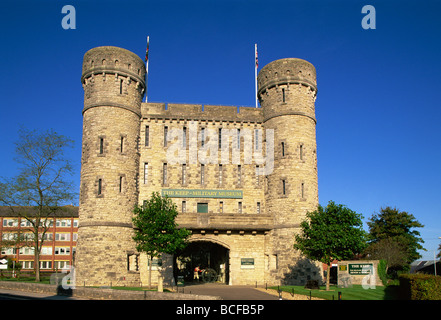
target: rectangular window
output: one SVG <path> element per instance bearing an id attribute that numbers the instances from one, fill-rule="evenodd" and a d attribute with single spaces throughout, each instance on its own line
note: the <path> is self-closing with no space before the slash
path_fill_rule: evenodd
<path id="1" fill-rule="evenodd" d="M 299 154 L 300 160 L 303 160 L 303 145 L 301 144 L 299 148 Z"/>
<path id="2" fill-rule="evenodd" d="M 163 166 L 163 185 L 166 185 L 167 183 L 167 163 L 164 163 Z"/>
<path id="3" fill-rule="evenodd" d="M 260 214 L 261 212 L 261 207 L 260 202 L 257 202 L 257 214 Z"/>
<path id="4" fill-rule="evenodd" d="M 102 193 L 102 179 L 98 179 L 98 195 L 101 195 Z"/>
<path id="5" fill-rule="evenodd" d="M 282 194 L 285 195 L 286 195 L 286 181 L 284 180 L 282 180 Z"/>
<path id="6" fill-rule="evenodd" d="M 285 142 L 281 142 L 282 156 L 285 156 Z"/>
<path id="7" fill-rule="evenodd" d="M 197 203 L 197 213 L 208 213 L 208 203 Z"/>
<path id="8" fill-rule="evenodd" d="M 120 91 L 120 94 L 122 94 L 123 86 L 123 81 L 124 80 L 120 79 L 120 89 L 119 87 Z"/>
<path id="9" fill-rule="evenodd" d="M 167 147 L 167 141 L 168 131 L 168 127 L 166 126 L 164 126 L 164 147 Z"/>
<path id="10" fill-rule="evenodd" d="M 238 202 L 238 213 L 241 214 L 242 212 L 242 202 Z"/>
<path id="11" fill-rule="evenodd" d="M 186 201 L 182 201 L 182 213 L 185 213 L 186 211 Z"/>
<path id="12" fill-rule="evenodd" d="M 99 153 L 102 154 L 103 154 L 104 148 L 104 139 L 102 138 L 100 138 Z"/>
<path id="13" fill-rule="evenodd" d="M 223 201 L 220 201 L 219 204 L 219 213 L 223 213 Z"/>
<path id="14" fill-rule="evenodd" d="M 285 101 L 285 90 L 286 89 L 282 88 L 282 99 L 284 103 Z"/>
<path id="15" fill-rule="evenodd" d="M 149 126 L 145 126 L 145 146 L 149 146 Z"/>
<path id="16" fill-rule="evenodd" d="M 148 180 L 148 163 L 144 163 L 144 184 L 147 184 Z"/>

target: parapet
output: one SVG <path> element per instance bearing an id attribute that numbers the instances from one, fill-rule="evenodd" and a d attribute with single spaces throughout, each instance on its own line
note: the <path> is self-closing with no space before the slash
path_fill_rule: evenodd
<path id="1" fill-rule="evenodd" d="M 187 120 L 208 121 L 239 122 L 244 122 L 263 123 L 263 113 L 261 108 L 246 107 L 228 106 L 205 105 L 185 104 L 145 103 L 142 103 L 141 108 L 142 118 L 165 119 Z"/>
<path id="2" fill-rule="evenodd" d="M 110 46 L 103 46 L 94 48 L 86 52 L 83 59 L 82 74 L 81 80 L 84 84 L 84 79 L 92 75 L 97 75 L 105 73 L 118 74 L 126 77 L 130 77 L 133 81 L 138 81 L 145 89 L 145 65 L 141 58 L 132 52 L 122 48 Z"/>
<path id="3" fill-rule="evenodd" d="M 287 58 L 274 61 L 263 67 L 258 74 L 258 96 L 260 97 L 263 92 L 275 86 L 286 84 L 300 84 L 311 87 L 315 91 L 317 91 L 316 76 L 316 71 L 314 66 L 306 60 L 295 58 Z"/>

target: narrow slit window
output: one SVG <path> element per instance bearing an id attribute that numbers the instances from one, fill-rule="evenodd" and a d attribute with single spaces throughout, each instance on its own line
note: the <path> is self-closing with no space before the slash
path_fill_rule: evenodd
<path id="1" fill-rule="evenodd" d="M 164 126 L 164 144 L 163 142 L 164 147 L 167 147 L 167 141 L 168 131 L 168 127 L 166 126 Z"/>
<path id="2" fill-rule="evenodd" d="M 242 212 L 242 202 L 238 202 L 238 213 L 241 214 Z"/>
<path id="3" fill-rule="evenodd" d="M 220 201 L 219 204 L 219 213 L 223 213 L 223 201 Z"/>
<path id="4" fill-rule="evenodd" d="M 282 180 L 282 194 L 285 195 L 286 195 L 286 180 Z"/>
<path id="5" fill-rule="evenodd" d="M 285 142 L 281 142 L 282 156 L 285 156 Z"/>
<path id="6" fill-rule="evenodd" d="M 259 130 L 257 129 L 253 130 L 255 131 L 255 150 L 259 150 Z"/>
<path id="7" fill-rule="evenodd" d="M 304 183 L 301 183 L 301 198 L 304 198 Z"/>
<path id="8" fill-rule="evenodd" d="M 125 152 L 124 151 L 124 137 L 121 137 L 120 148 L 121 153 Z"/>
<path id="9" fill-rule="evenodd" d="M 149 144 L 149 126 L 145 126 L 145 146 L 147 146 L 148 148 Z"/>
<path id="10" fill-rule="evenodd" d="M 100 138 L 99 153 L 102 154 L 103 154 L 104 148 L 104 138 Z"/>
<path id="11" fill-rule="evenodd" d="M 123 190 L 123 178 L 121 175 L 119 178 L 119 192 L 121 193 Z"/>
<path id="12" fill-rule="evenodd" d="M 205 177 L 205 165 L 203 164 L 201 164 L 201 185 L 204 185 Z"/>
<path id="13" fill-rule="evenodd" d="M 241 165 L 238 165 L 237 168 L 238 184 L 241 185 L 242 181 L 242 169 Z"/>
<path id="14" fill-rule="evenodd" d="M 219 128 L 218 131 L 218 148 L 221 149 L 222 141 L 222 128 Z"/>
<path id="15" fill-rule="evenodd" d="M 185 148 L 186 148 L 187 136 L 187 128 L 185 127 L 183 127 L 183 136 L 182 147 Z"/>
<path id="16" fill-rule="evenodd" d="M 120 81 L 119 91 L 121 91 L 118 93 L 122 94 L 123 88 L 123 81 L 121 78 Z"/>
<path id="17" fill-rule="evenodd" d="M 222 185 L 223 181 L 223 168 L 222 164 L 219 164 L 219 185 Z"/>
<path id="18" fill-rule="evenodd" d="M 101 195 L 102 193 L 102 179 L 98 179 L 98 195 Z"/>
<path id="19" fill-rule="evenodd" d="M 205 128 L 201 128 L 201 146 L 204 147 L 205 143 Z"/>
<path id="20" fill-rule="evenodd" d="M 166 185 L 167 183 L 167 163 L 164 163 L 163 166 L 163 185 Z"/>
<path id="21" fill-rule="evenodd" d="M 285 88 L 282 88 L 282 98 L 283 102 L 287 102 L 285 100 Z"/>
<path id="22" fill-rule="evenodd" d="M 182 184 L 185 185 L 186 185 L 186 178 L 187 174 L 186 170 L 187 170 L 186 164 L 182 164 Z"/>
<path id="23" fill-rule="evenodd" d="M 240 134 L 240 129 L 237 129 L 237 148 L 239 151 L 241 147 Z"/>
<path id="24" fill-rule="evenodd" d="M 261 212 L 261 207 L 260 202 L 257 202 L 257 214 L 260 214 Z"/>
<path id="25" fill-rule="evenodd" d="M 148 163 L 144 163 L 144 184 L 147 184 L 148 180 Z"/>
<path id="26" fill-rule="evenodd" d="M 299 148 L 300 149 L 299 152 L 300 160 L 303 160 L 303 145 L 301 144 Z"/>

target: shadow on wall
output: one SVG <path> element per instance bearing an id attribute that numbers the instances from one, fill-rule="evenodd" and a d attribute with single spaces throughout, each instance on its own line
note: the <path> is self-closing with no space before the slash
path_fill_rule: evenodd
<path id="1" fill-rule="evenodd" d="M 323 284 L 323 279 L 321 275 L 321 271 L 319 267 L 314 263 L 310 260 L 306 258 L 299 258 L 294 265 L 289 265 L 289 270 L 282 279 L 282 285 L 300 285 L 305 286 L 308 280 L 318 280 L 319 284 Z"/>

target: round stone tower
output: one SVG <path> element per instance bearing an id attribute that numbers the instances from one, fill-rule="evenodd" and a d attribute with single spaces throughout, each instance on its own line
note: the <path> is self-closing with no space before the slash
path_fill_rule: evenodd
<path id="1" fill-rule="evenodd" d="M 145 88 L 145 64 L 136 54 L 121 48 L 113 47 L 99 47 L 90 50 L 84 55 L 81 80 L 84 90 L 83 130 L 78 243 L 75 261 L 76 284 L 90 286 L 127 284 L 131 282 L 139 283 L 139 274 L 137 270 L 135 245 L 133 241 L 132 217 L 134 205 L 138 203 L 138 181 L 139 153 L 138 149 L 139 133 L 139 123 L 141 115 L 141 103 Z"/>
<path id="2" fill-rule="evenodd" d="M 269 259 L 273 261 L 273 267 L 268 278 L 285 283 L 294 283 L 303 281 L 308 278 L 300 279 L 302 272 L 297 272 L 294 267 L 298 260 L 298 254 L 293 250 L 294 234 L 299 231 L 299 224 L 305 217 L 306 212 L 316 210 L 318 201 L 315 102 L 317 92 L 316 79 L 316 71 L 313 65 L 305 60 L 293 58 L 275 60 L 262 68 L 258 76 L 258 97 L 263 110 L 265 130 L 274 129 L 274 171 L 267 176 L 267 186 L 265 202 L 267 212 L 274 217 L 274 229 L 271 234 L 272 248 Z"/>

